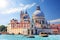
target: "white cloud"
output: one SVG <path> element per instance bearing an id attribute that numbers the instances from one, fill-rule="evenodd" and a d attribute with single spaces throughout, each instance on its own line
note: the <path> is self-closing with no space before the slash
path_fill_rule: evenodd
<path id="1" fill-rule="evenodd" d="M 20 3 L 20 6 L 24 6 L 24 4 Z"/>
<path id="2" fill-rule="evenodd" d="M 28 9 L 34 6 L 36 3 L 32 3 L 34 4 L 27 5 L 23 8 L 24 10 L 28 8 Z"/>
<path id="3" fill-rule="evenodd" d="M 51 20 L 47 22 L 53 23 L 60 22 L 60 19 L 55 19 L 57 20 Z"/>
<path id="4" fill-rule="evenodd" d="M 21 7 L 11 8 L 7 10 L 3 11 L 0 12 L 2 14 L 9 14 L 21 11 L 22 10 L 30 9 L 32 7 L 37 3 L 29 4 L 25 5 L 21 3 L 19 6 Z"/>

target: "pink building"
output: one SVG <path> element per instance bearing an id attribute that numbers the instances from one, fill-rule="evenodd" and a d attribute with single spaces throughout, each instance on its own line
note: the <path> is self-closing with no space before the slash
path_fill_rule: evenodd
<path id="1" fill-rule="evenodd" d="M 60 24 L 51 24 L 50 27 L 52 30 L 54 34 L 60 34 Z"/>
<path id="2" fill-rule="evenodd" d="M 21 19 L 19 23 L 18 20 L 14 19 L 11 20 L 7 28 L 7 32 L 11 34 L 14 33 L 15 34 L 19 34 L 19 33 L 23 34 L 27 34 L 27 31 L 30 27 L 30 18 L 26 10 L 25 14 L 22 10 L 20 14 L 20 19 Z"/>

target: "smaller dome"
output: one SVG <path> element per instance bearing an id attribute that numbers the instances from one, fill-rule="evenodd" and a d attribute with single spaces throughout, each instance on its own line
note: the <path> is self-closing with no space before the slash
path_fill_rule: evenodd
<path id="1" fill-rule="evenodd" d="M 29 18 L 29 15 L 26 15 L 22 18 L 27 19 Z"/>
<path id="2" fill-rule="evenodd" d="M 26 10 L 25 13 L 23 17 L 25 19 L 29 19 L 29 16 Z"/>
<path id="3" fill-rule="evenodd" d="M 40 6 L 38 4 L 36 10 L 40 10 Z"/>

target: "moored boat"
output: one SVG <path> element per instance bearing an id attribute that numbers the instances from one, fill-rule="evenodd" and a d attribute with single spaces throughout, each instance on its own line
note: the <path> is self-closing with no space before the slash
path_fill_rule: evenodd
<path id="1" fill-rule="evenodd" d="M 48 37 L 48 33 L 47 33 L 42 32 L 38 34 L 43 37 Z"/>

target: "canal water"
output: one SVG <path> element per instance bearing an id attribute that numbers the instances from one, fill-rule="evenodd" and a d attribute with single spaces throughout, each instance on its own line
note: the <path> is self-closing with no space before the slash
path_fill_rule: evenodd
<path id="1" fill-rule="evenodd" d="M 36 35 L 35 34 L 35 38 L 27 38 L 26 36 L 22 35 L 0 35 L 0 40 L 60 40 L 60 35 L 50 35 L 47 37 L 43 37 Z"/>

